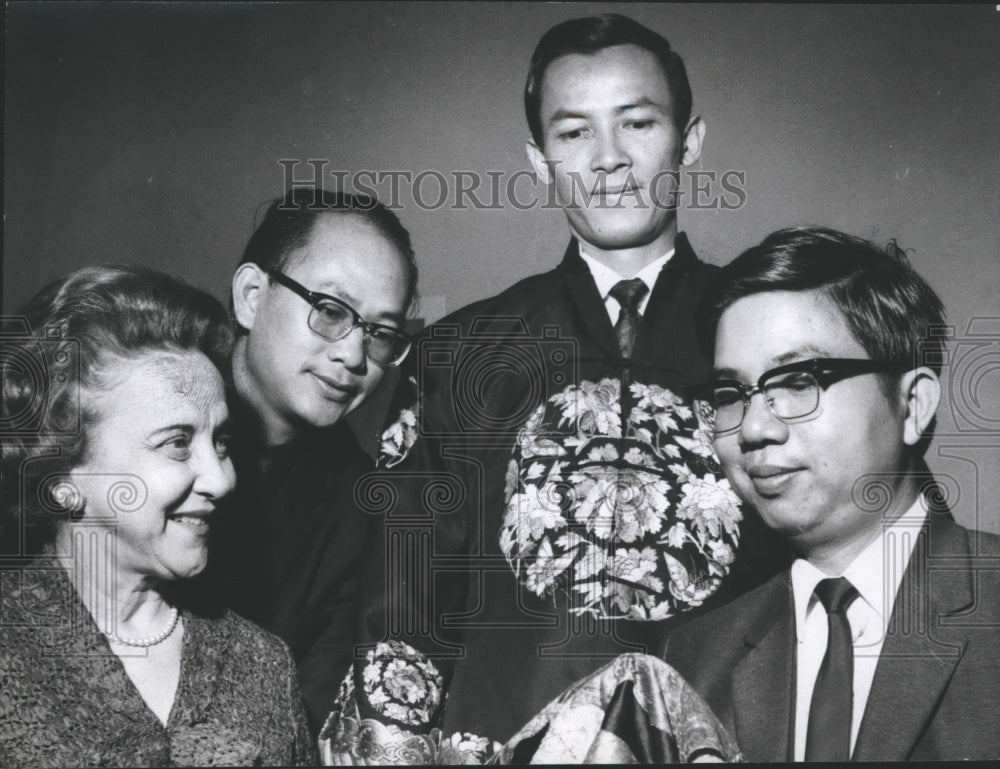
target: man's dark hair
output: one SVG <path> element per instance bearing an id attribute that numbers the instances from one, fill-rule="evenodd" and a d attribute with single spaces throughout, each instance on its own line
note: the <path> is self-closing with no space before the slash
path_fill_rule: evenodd
<path id="1" fill-rule="evenodd" d="M 684 132 L 692 112 L 692 95 L 684 63 L 665 38 L 630 18 L 617 14 L 605 14 L 600 16 L 575 19 L 558 24 L 547 31 L 540 40 L 532 56 L 524 92 L 525 111 L 532 137 L 539 149 L 543 146 L 544 132 L 541 120 L 541 95 L 543 78 L 548 67 L 555 59 L 572 54 L 593 54 L 610 47 L 629 44 L 635 45 L 652 53 L 661 64 L 671 96 L 673 119 L 679 131 Z"/>
<path id="2" fill-rule="evenodd" d="M 719 272 L 702 298 L 698 318 L 700 340 L 710 355 L 714 349 L 717 326 L 723 312 L 740 299 L 764 292 L 817 290 L 830 299 L 844 316 L 852 334 L 872 359 L 885 360 L 908 367 L 928 366 L 940 375 L 944 352 L 943 326 L 945 321 L 943 304 L 935 292 L 910 264 L 901 248 L 893 240 L 884 250 L 865 240 L 826 228 L 789 228 L 772 233 L 758 245 L 745 251 Z"/>
<path id="3" fill-rule="evenodd" d="M 394 213 L 372 196 L 306 187 L 296 187 L 270 202 L 263 218 L 251 237 L 244 251 L 240 264 L 253 263 L 265 270 L 283 270 L 291 254 L 306 244 L 317 221 L 323 216 L 337 215 L 354 216 L 365 221 L 396 246 L 405 258 L 407 269 L 407 305 L 411 307 L 415 299 L 418 271 L 409 233 Z"/>

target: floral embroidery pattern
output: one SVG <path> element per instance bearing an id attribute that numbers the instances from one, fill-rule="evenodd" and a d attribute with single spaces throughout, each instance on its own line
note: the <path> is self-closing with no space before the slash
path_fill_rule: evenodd
<path id="1" fill-rule="evenodd" d="M 537 408 L 518 435 L 505 480 L 506 511 L 500 534 L 500 545 L 523 585 L 539 596 L 561 589 L 570 595 L 570 612 L 597 616 L 660 620 L 701 604 L 715 592 L 734 559 L 742 516 L 737 499 L 715 463 L 710 434 L 700 426 L 690 407 L 674 393 L 660 386 L 631 383 L 628 413 L 623 420 L 621 382 L 610 378 L 569 387 Z"/>
<path id="2" fill-rule="evenodd" d="M 443 680 L 435 665 L 410 645 L 397 641 L 380 643 L 368 653 L 362 670 L 363 696 L 378 716 L 397 723 L 384 723 L 378 718 L 363 715 L 355 688 L 353 669 L 349 671 L 341 685 L 333 708 L 319 736 L 318 746 L 322 765 L 369 764 L 392 765 L 427 765 L 484 764 L 501 748 L 501 744 L 471 733 L 455 733 L 446 737 L 440 729 Z"/>
<path id="3" fill-rule="evenodd" d="M 492 761 L 497 764 L 513 764 L 515 756 L 523 763 L 576 765 L 598 763 L 603 765 L 644 763 L 649 761 L 649 754 L 640 755 L 636 748 L 658 743 L 659 764 L 683 764 L 707 760 L 738 763 L 744 760 L 735 742 L 707 704 L 675 670 L 659 659 L 643 654 L 622 654 L 605 666 L 577 681 L 551 701 L 505 744 Z M 621 707 L 625 698 L 639 707 Z M 531 748 L 530 757 L 525 755 L 527 745 Z"/>
<path id="4" fill-rule="evenodd" d="M 391 720 L 411 726 L 425 726 L 432 723 L 442 704 L 443 679 L 434 665 L 421 654 L 408 645 L 397 642 L 378 643 L 374 650 L 368 652 L 363 675 L 364 696 L 375 712 Z"/>
<path id="5" fill-rule="evenodd" d="M 398 420 L 384 430 L 381 436 L 377 464 L 380 469 L 388 469 L 398 464 L 404 460 L 417 439 L 417 423 L 419 412 L 419 402 L 416 397 L 410 406 L 400 409 Z M 407 380 L 415 394 L 417 386 L 416 379 L 412 376 Z"/>

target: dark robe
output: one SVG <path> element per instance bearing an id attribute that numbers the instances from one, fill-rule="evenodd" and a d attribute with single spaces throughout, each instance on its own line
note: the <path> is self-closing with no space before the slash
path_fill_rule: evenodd
<path id="1" fill-rule="evenodd" d="M 214 527 L 211 553 L 213 578 L 224 583 L 225 602 L 229 607 L 283 639 L 290 647 L 298 669 L 299 681 L 314 736 L 319 731 L 352 660 L 356 611 L 357 575 L 372 527 L 381 522 L 359 511 L 353 501 L 355 480 L 373 467 L 371 458 L 361 450 L 350 428 L 344 422 L 329 430 L 309 432 L 289 444 L 263 448 L 249 431 L 238 432 L 232 452 L 237 474 L 237 488 L 220 515 L 220 525 Z M 248 424 L 249 417 L 236 405 L 237 427 Z"/>
<path id="2" fill-rule="evenodd" d="M 379 471 L 360 482 L 358 500 L 364 509 L 384 516 L 384 533 L 378 537 L 363 582 L 361 634 L 367 641 L 404 640 L 432 658 L 447 678 L 444 733 L 464 730 L 504 741 L 564 688 L 623 652 L 658 652 L 666 629 L 686 617 L 682 614 L 646 621 L 568 613 L 565 590 L 539 596 L 527 588 L 501 550 L 499 536 L 504 519 L 511 461 L 520 431 L 536 408 L 573 385 L 611 380 L 620 393 L 623 416 L 636 404 L 631 384 L 656 385 L 677 394 L 708 377 L 708 362 L 695 340 L 694 317 L 696 302 L 716 268 L 699 261 L 682 234 L 674 254 L 661 272 L 643 314 L 631 360 L 622 358 L 605 305 L 574 240 L 557 268 L 521 281 L 498 295 L 463 308 L 427 329 L 408 358 L 390 417 L 399 412 L 404 420 L 390 426 L 383 439 Z M 700 609 L 712 607 L 763 582 L 790 562 L 784 548 L 749 514 L 741 524 L 741 543 L 728 577 Z M 607 464 L 607 473 L 621 473 L 620 464 Z"/>

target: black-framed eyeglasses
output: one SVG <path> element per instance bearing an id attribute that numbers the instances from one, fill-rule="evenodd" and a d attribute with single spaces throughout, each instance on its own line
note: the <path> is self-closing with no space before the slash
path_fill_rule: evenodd
<path id="1" fill-rule="evenodd" d="M 274 281 L 296 293 L 312 307 L 307 322 L 311 331 L 327 341 L 335 341 L 345 338 L 355 327 L 361 327 L 364 333 L 365 350 L 368 358 L 381 365 L 395 366 L 402 362 L 410 349 L 412 341 L 409 335 L 399 329 L 387 325 L 365 321 L 353 307 L 336 297 L 309 290 L 280 271 L 268 270 L 268 274 Z"/>
<path id="2" fill-rule="evenodd" d="M 881 360 L 826 358 L 814 358 L 783 365 L 764 372 L 755 385 L 744 384 L 736 380 L 722 379 L 692 388 L 695 409 L 703 424 L 717 435 L 734 431 L 741 426 L 753 395 L 760 392 L 770 412 L 781 421 L 788 421 L 808 417 L 818 409 L 821 393 L 837 381 L 858 375 L 876 373 L 902 373 L 909 370 L 908 366 Z"/>

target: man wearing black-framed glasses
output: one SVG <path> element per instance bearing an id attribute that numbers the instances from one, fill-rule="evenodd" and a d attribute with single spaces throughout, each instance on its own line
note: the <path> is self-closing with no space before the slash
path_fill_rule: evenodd
<path id="1" fill-rule="evenodd" d="M 700 330 L 714 358 L 713 379 L 694 390 L 696 410 L 738 495 L 757 510 L 766 524 L 789 542 L 797 556 L 790 569 L 754 591 L 674 632 L 668 639 L 664 655 L 710 703 L 750 761 L 986 759 L 1000 754 L 1000 654 L 1000 570 L 1000 536 L 967 530 L 954 522 L 923 459 L 939 402 L 944 322 L 941 301 L 894 246 L 886 251 L 841 233 L 816 228 L 779 231 L 723 269 L 703 300 Z"/>
<path id="2" fill-rule="evenodd" d="M 382 533 L 377 521 L 357 510 L 353 497 L 356 480 L 374 467 L 343 418 L 366 401 L 409 352 L 410 340 L 403 327 L 415 295 L 416 269 L 409 235 L 393 213 L 370 197 L 298 187 L 271 202 L 246 247 L 232 282 L 232 309 L 238 335 L 232 357 L 230 412 L 235 415 L 237 437 L 232 451 L 238 479 L 236 494 L 213 532 L 212 560 L 224 579 L 227 604 L 285 640 L 293 651 L 313 735 L 319 730 L 353 656 L 357 573 L 368 538 Z"/>
<path id="3" fill-rule="evenodd" d="M 312 307 L 306 324 L 314 334 L 329 342 L 338 342 L 352 333 L 355 328 L 362 328 L 364 347 L 367 358 L 378 367 L 396 366 L 405 358 L 412 344 L 409 335 L 396 326 L 365 321 L 357 311 L 346 302 L 336 297 L 316 291 L 311 291 L 279 270 L 273 269 L 267 271 L 268 276 L 274 281 L 296 293 Z"/>
<path id="4" fill-rule="evenodd" d="M 842 358 L 810 358 L 769 369 L 762 374 L 754 385 L 748 385 L 733 379 L 717 379 L 693 390 L 695 394 L 694 403 L 705 424 L 717 438 L 739 429 L 751 404 L 752 395 L 760 393 L 767 408 L 777 419 L 789 423 L 811 417 L 818 410 L 822 391 L 841 379 L 862 374 L 885 373 L 903 374 L 909 366 L 889 361 Z"/>
<path id="5" fill-rule="evenodd" d="M 259 417 L 263 441 L 278 446 L 313 428 L 331 427 L 362 403 L 380 384 L 388 367 L 398 364 L 409 349 L 403 327 L 414 293 L 415 270 L 408 236 L 392 212 L 352 196 L 324 193 L 325 204 L 315 207 L 312 189 L 300 189 L 274 202 L 251 239 L 233 280 L 233 308 L 238 334 L 233 357 L 233 378 L 237 390 Z M 345 334 L 333 339 L 330 330 L 334 325 Z M 373 345 L 373 332 L 380 338 Z"/>

